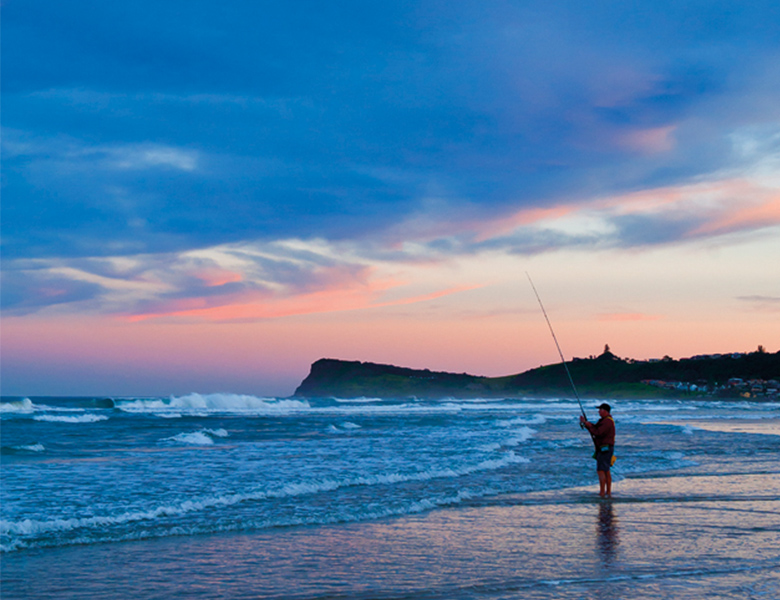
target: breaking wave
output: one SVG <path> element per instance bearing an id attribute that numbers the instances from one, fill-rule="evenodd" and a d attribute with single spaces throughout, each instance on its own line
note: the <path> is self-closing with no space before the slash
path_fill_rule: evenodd
<path id="1" fill-rule="evenodd" d="M 84 414 L 76 416 L 50 415 L 45 414 L 43 415 L 36 416 L 32 418 L 37 421 L 67 423 L 93 423 L 107 420 L 110 418 L 102 415 L 88 414 Z"/>
<path id="2" fill-rule="evenodd" d="M 298 497 L 330 492 L 343 488 L 398 484 L 409 482 L 418 482 L 441 478 L 456 478 L 476 472 L 494 470 L 514 464 L 530 462 L 527 458 L 509 452 L 499 459 L 486 460 L 473 465 L 456 468 L 435 468 L 415 473 L 390 473 L 381 475 L 352 477 L 341 480 L 331 479 L 308 482 L 289 483 L 274 489 L 251 491 L 243 493 L 227 494 L 184 500 L 178 503 L 145 510 L 137 510 L 111 516 L 95 516 L 76 518 L 57 518 L 45 520 L 27 519 L 18 521 L 0 520 L 0 537 L 4 538 L 0 548 L 4 551 L 11 551 L 29 546 L 39 538 L 58 533 L 100 529 L 140 522 L 150 523 L 162 518 L 175 517 L 220 507 L 227 507 L 246 502 Z M 419 500 L 403 510 L 394 509 L 386 514 L 419 512 L 472 497 L 474 493 L 462 492 L 454 498 L 435 498 Z M 205 436 L 214 435 L 225 437 L 228 433 L 222 430 L 196 432 Z M 269 523 L 268 526 L 277 526 L 279 523 Z M 370 518 L 378 516 L 371 513 Z"/>
<path id="3" fill-rule="evenodd" d="M 117 402 L 116 407 L 122 411 L 132 413 L 144 413 L 159 414 L 163 413 L 188 414 L 239 413 L 246 414 L 285 414 L 309 408 L 309 402 L 297 400 L 256 397 L 249 395 L 227 394 L 194 394 L 164 399 L 139 399 Z"/>
<path id="4" fill-rule="evenodd" d="M 34 412 L 34 406 L 32 402 L 29 398 L 22 399 L 9 402 L 4 402 L 0 403 L 0 413 L 25 413 L 25 414 Z"/>
<path id="5" fill-rule="evenodd" d="M 216 437 L 221 438 L 228 437 L 228 432 L 224 429 L 220 428 L 215 430 L 209 429 L 204 429 L 196 432 L 186 433 L 181 433 L 164 439 L 161 441 L 170 441 L 190 445 L 212 445 Z"/>

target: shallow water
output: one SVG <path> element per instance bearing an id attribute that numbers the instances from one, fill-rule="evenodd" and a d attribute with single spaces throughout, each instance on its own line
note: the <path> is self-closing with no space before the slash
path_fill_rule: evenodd
<path id="1" fill-rule="evenodd" d="M 676 401 L 615 403 L 618 438 L 614 501 L 598 501 L 589 440 L 576 426 L 577 404 L 556 399 L 425 402 L 341 402 L 331 399 L 302 402 L 223 395 L 163 399 L 128 399 L 98 406 L 91 400 L 33 399 L 3 405 L 2 588 L 3 598 L 55 597 L 218 598 L 672 598 L 778 597 L 780 574 L 780 436 L 745 432 L 745 423 L 780 423 L 780 406 L 768 404 Z"/>

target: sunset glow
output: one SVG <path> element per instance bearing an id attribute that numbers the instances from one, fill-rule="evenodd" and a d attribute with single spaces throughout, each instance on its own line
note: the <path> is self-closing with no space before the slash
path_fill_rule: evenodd
<path id="1" fill-rule="evenodd" d="M 282 4 L 262 14 L 237 4 L 218 10 L 209 2 L 188 4 L 186 26 L 172 5 L 142 3 L 127 5 L 41 2 L 37 10 L 18 2 L 3 7 L 2 394 L 159 394 L 219 391 L 290 395 L 316 359 L 328 357 L 487 375 L 513 374 L 557 359 L 525 273 L 533 275 L 568 356 L 596 355 L 607 342 L 618 356 L 640 358 L 780 348 L 780 85 L 776 31 L 757 8 L 736 2 L 727 10 L 728 33 L 697 12 L 695 33 L 686 24 L 687 9 L 672 3 L 643 16 L 627 5 L 605 12 L 569 4 L 491 5 L 475 11 L 471 3 L 364 6 L 361 11 L 331 10 L 325 2 L 301 10 Z"/>

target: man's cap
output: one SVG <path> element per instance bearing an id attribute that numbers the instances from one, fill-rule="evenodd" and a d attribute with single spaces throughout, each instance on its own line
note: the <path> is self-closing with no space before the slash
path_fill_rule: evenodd
<path id="1" fill-rule="evenodd" d="M 606 403 L 603 403 L 596 408 L 601 409 L 603 409 L 607 411 L 607 412 L 611 412 L 611 407 L 610 405 Z"/>

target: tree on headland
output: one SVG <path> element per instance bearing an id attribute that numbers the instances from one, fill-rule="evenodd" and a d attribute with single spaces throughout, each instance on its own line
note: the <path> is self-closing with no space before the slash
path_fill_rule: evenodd
<path id="1" fill-rule="evenodd" d="M 620 361 L 618 357 L 612 353 L 608 344 L 605 344 L 604 350 L 602 354 L 597 359 L 605 360 Z"/>

